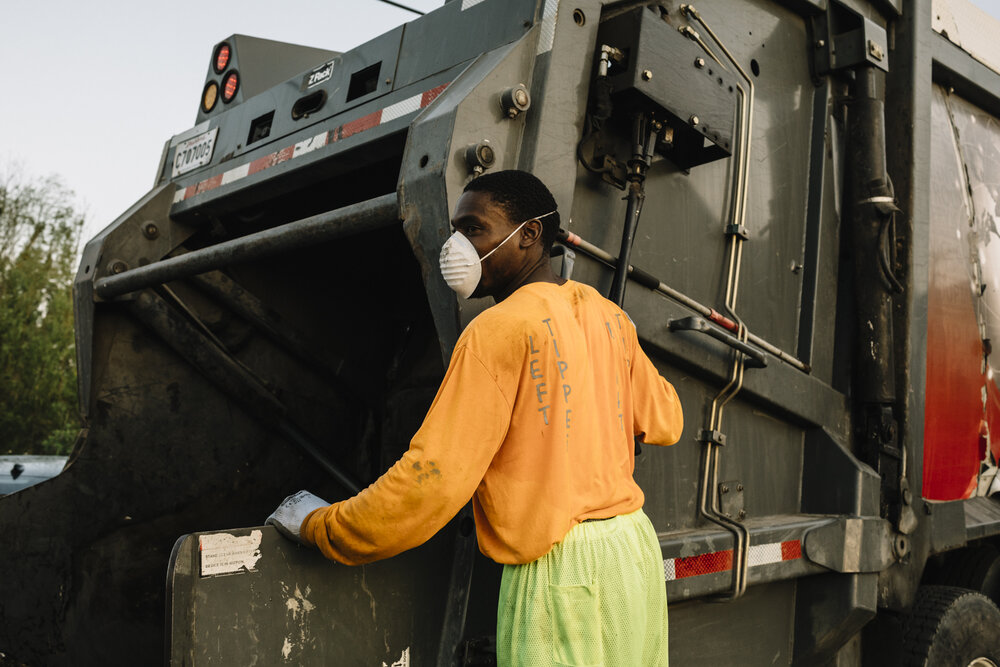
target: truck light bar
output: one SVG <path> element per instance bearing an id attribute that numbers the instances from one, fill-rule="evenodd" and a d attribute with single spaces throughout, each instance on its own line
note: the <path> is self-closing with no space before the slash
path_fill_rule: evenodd
<path id="1" fill-rule="evenodd" d="M 314 136 L 225 171 L 206 178 L 195 184 L 177 189 L 173 204 L 177 204 L 202 193 L 239 180 L 270 168 L 276 165 L 305 155 L 313 151 L 418 111 L 429 105 L 449 84 L 445 83 L 338 126 L 328 131 L 324 131 Z"/>

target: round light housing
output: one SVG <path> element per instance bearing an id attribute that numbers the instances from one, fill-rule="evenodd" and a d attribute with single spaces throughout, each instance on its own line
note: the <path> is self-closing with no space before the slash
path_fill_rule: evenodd
<path id="1" fill-rule="evenodd" d="M 217 46 L 213 59 L 213 66 L 216 73 L 222 73 L 229 64 L 231 55 L 231 49 L 228 43 L 223 42 Z"/>
<path id="2" fill-rule="evenodd" d="M 223 80 L 222 85 L 222 98 L 224 103 L 228 103 L 232 101 L 237 93 L 239 88 L 239 75 L 235 70 L 228 73 Z"/>
<path id="3" fill-rule="evenodd" d="M 201 106 L 204 113 L 210 112 L 215 106 L 217 102 L 219 89 L 218 85 L 215 81 L 211 81 L 204 87 Z"/>

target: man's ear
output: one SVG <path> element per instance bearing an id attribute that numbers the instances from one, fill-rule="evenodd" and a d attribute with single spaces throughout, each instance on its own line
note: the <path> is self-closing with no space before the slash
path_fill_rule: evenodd
<path id="1" fill-rule="evenodd" d="M 537 243 L 541 243 L 542 239 L 542 225 L 540 220 L 536 219 L 532 219 L 525 223 L 521 231 L 520 240 L 520 248 L 528 248 Z"/>

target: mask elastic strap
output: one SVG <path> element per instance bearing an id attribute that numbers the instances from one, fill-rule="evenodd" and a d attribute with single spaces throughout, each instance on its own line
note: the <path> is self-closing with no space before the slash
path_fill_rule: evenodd
<path id="1" fill-rule="evenodd" d="M 492 250 L 482 257 L 480 259 L 480 263 L 486 259 L 495 252 L 511 238 L 530 220 L 528 220 L 523 222 L 514 230 L 499 244 Z"/>
<path id="2" fill-rule="evenodd" d="M 520 230 L 527 222 L 540 219 L 556 213 L 556 209 L 547 213 L 537 216 L 532 217 L 524 221 L 514 230 L 499 244 L 487 254 L 480 258 L 480 262 L 482 262 L 497 250 Z"/>

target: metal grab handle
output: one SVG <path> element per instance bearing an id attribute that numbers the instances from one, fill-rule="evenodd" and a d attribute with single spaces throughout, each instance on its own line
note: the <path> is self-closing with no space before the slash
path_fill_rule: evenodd
<path id="1" fill-rule="evenodd" d="M 670 320 L 668 326 L 671 331 L 692 331 L 704 333 L 738 351 L 750 358 L 746 363 L 747 367 L 762 368 L 767 367 L 767 361 L 763 352 L 714 326 L 704 319 L 695 315 L 683 318 Z"/>
<path id="2" fill-rule="evenodd" d="M 296 249 L 334 240 L 362 232 L 399 224 L 399 212 L 397 194 L 393 192 L 378 197 L 206 247 L 97 279 L 94 284 L 94 292 L 103 299 L 111 299 L 131 292 L 218 269 L 234 263 L 249 261 Z"/>

